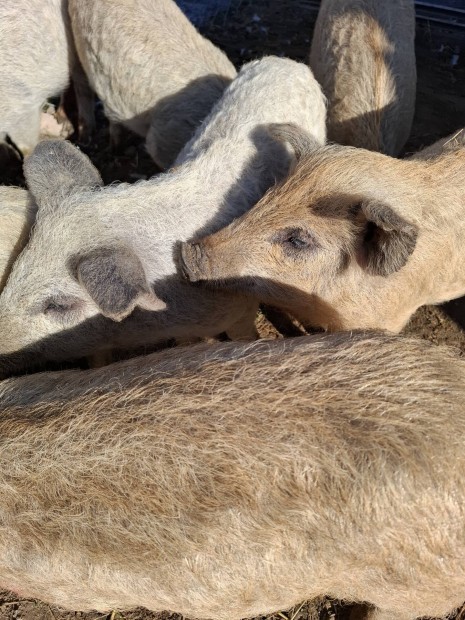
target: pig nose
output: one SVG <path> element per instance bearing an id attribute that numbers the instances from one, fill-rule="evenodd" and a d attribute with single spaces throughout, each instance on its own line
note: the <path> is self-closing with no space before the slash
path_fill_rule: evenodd
<path id="1" fill-rule="evenodd" d="M 180 261 L 180 266 L 182 274 L 189 282 L 196 282 L 202 279 L 202 264 L 204 257 L 204 253 L 201 245 L 197 243 L 185 242 L 181 244 Z"/>

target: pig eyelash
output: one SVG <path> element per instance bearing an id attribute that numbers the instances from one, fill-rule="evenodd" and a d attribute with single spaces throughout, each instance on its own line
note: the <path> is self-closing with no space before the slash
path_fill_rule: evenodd
<path id="1" fill-rule="evenodd" d="M 302 249 L 308 246 L 308 242 L 300 237 L 300 236 L 291 235 L 286 241 L 286 243 L 288 243 L 298 250 Z"/>
<path id="2" fill-rule="evenodd" d="M 43 313 L 50 315 L 60 315 L 76 310 L 78 307 L 78 300 L 74 299 L 56 299 L 50 298 L 45 301 L 43 308 Z"/>
<path id="3" fill-rule="evenodd" d="M 273 242 L 277 243 L 283 246 L 286 251 L 295 255 L 304 251 L 315 248 L 316 242 L 313 236 L 307 231 L 301 228 L 295 228 L 293 229 L 286 229 L 277 234 L 273 239 Z"/>

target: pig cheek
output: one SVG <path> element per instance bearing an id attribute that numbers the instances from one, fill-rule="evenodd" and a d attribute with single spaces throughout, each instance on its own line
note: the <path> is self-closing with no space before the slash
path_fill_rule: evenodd
<path id="1" fill-rule="evenodd" d="M 2 354 L 13 353 L 17 352 L 26 347 L 32 345 L 42 338 L 52 333 L 48 324 L 42 317 L 25 315 L 21 316 L 17 316 L 12 320 L 8 317 L 1 321 L 1 330 L 5 335 L 1 342 Z"/>
<path id="2" fill-rule="evenodd" d="M 293 258 L 284 255 L 277 263 L 277 269 L 274 279 L 278 283 L 284 288 L 286 297 L 292 296 L 294 290 L 299 296 L 301 292 L 309 293 L 313 293 L 315 286 L 315 275 L 318 269 L 318 259 L 311 253 L 306 252 Z"/>
<path id="3" fill-rule="evenodd" d="M 281 260 L 280 253 L 275 246 L 264 245 L 255 245 L 255 248 L 250 251 L 245 260 L 240 273 L 240 277 L 249 277 L 260 278 L 265 280 L 270 279 L 279 279 L 279 275 L 282 271 L 281 266 Z"/>
<path id="4" fill-rule="evenodd" d="M 43 312 L 32 320 L 30 326 L 34 321 L 35 325 L 35 330 L 28 326 L 28 330 L 37 340 L 37 337 L 56 334 L 68 329 L 71 329 L 88 319 L 99 314 L 97 307 L 92 304 L 86 304 L 78 311 L 66 311 L 61 314 L 58 312 Z"/>
<path id="5" fill-rule="evenodd" d="M 62 323 L 58 322 L 51 317 L 43 313 L 40 314 L 29 321 L 27 321 L 27 333 L 30 334 L 29 343 L 30 344 L 40 339 L 40 338 L 55 334 L 63 330 L 65 327 Z"/>

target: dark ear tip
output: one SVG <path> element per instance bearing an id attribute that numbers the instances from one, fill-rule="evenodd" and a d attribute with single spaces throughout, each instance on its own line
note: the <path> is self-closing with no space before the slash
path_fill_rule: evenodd
<path id="1" fill-rule="evenodd" d="M 270 134 L 273 138 L 281 142 L 288 142 L 292 143 L 300 139 L 302 134 L 306 134 L 311 140 L 311 136 L 308 134 L 301 128 L 294 123 L 271 123 L 267 125 L 267 127 Z"/>
<path id="2" fill-rule="evenodd" d="M 415 249 L 419 232 L 418 226 L 414 223 L 408 222 L 393 212 L 389 212 L 385 207 L 384 211 L 373 212 L 374 217 L 368 221 L 369 228 L 365 236 L 364 243 L 366 258 L 365 268 L 370 275 L 386 277 L 395 273 L 405 266 Z"/>
<path id="3" fill-rule="evenodd" d="M 30 155 L 25 161 L 25 165 L 32 160 L 39 158 L 63 157 L 67 154 L 75 154 L 76 152 L 80 153 L 79 149 L 71 144 L 69 141 L 60 139 L 46 139 L 40 141 L 36 146 Z"/>
<path id="4" fill-rule="evenodd" d="M 267 126 L 270 136 L 279 142 L 290 144 L 295 153 L 297 159 L 309 154 L 316 149 L 322 146 L 312 135 L 302 128 L 293 123 L 271 123 Z"/>
<path id="5" fill-rule="evenodd" d="M 66 140 L 56 139 L 52 140 L 41 140 L 24 163 L 24 173 L 30 190 L 34 195 L 39 202 L 44 195 L 51 196 L 56 192 L 61 196 L 79 188 L 86 188 L 102 186 L 103 182 L 97 170 L 86 155 L 70 142 Z"/>

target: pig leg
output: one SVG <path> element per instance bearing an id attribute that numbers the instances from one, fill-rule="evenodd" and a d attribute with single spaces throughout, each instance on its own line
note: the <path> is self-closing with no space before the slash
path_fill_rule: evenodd
<path id="1" fill-rule="evenodd" d="M 40 139 L 47 138 L 68 138 L 73 132 L 73 127 L 71 123 L 64 113 L 60 113 L 60 107 L 55 114 L 53 114 L 46 112 L 41 112 L 40 125 Z"/>
<path id="2" fill-rule="evenodd" d="M 383 610 L 371 605 L 357 604 L 351 610 L 349 618 L 351 620 L 413 620 L 415 619 L 406 614 L 405 616 L 390 610 Z"/>
<path id="3" fill-rule="evenodd" d="M 8 135 L 17 148 L 21 153 L 25 157 L 29 155 L 39 141 L 40 125 L 41 112 L 39 108 L 35 106 L 27 109 L 17 120 L 14 127 L 8 131 Z"/>
<path id="4" fill-rule="evenodd" d="M 226 331 L 227 336 L 232 340 L 243 340 L 247 341 L 256 340 L 258 337 L 258 333 L 255 324 L 255 320 L 259 305 L 254 303 L 252 308 L 249 308 L 240 320 L 230 326 Z"/>
<path id="5" fill-rule="evenodd" d="M 97 368 L 101 368 L 105 366 L 109 365 L 114 362 L 113 356 L 113 352 L 110 350 L 103 350 L 95 353 L 87 357 L 88 364 L 90 369 Z"/>
<path id="6" fill-rule="evenodd" d="M 120 124 L 110 120 L 109 125 L 110 147 L 113 152 L 117 152 L 120 147 L 122 140 L 123 132 L 122 128 Z"/>
<path id="7" fill-rule="evenodd" d="M 78 138 L 81 143 L 88 145 L 91 141 L 96 129 L 95 114 L 95 100 L 93 91 L 90 86 L 86 76 L 81 66 L 77 65 L 73 70 L 72 77 L 77 104 L 78 120 Z"/>

